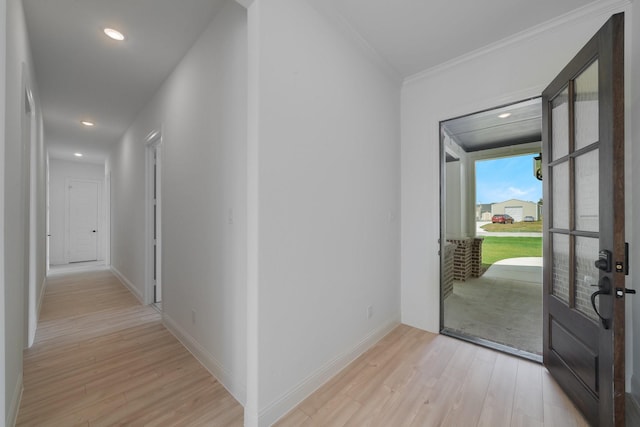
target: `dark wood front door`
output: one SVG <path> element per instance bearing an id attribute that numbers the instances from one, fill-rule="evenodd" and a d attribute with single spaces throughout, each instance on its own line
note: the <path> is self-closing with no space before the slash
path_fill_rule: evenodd
<path id="1" fill-rule="evenodd" d="M 624 54 L 624 14 L 617 14 L 611 18 L 564 69 L 543 93 L 543 160 L 545 205 L 544 252 L 544 319 L 543 360 L 552 375 L 594 426 L 624 426 L 625 373 L 624 366 L 625 277 L 627 265 L 624 237 Z"/>

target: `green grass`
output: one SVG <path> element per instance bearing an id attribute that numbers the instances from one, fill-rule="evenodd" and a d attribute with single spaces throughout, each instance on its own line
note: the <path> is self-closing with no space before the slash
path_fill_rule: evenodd
<path id="1" fill-rule="evenodd" d="M 542 257 L 542 237 L 502 237 L 488 236 L 484 238 L 482 249 L 482 264 L 484 268 L 487 268 L 497 261 L 504 259 L 520 257 Z"/>
<path id="2" fill-rule="evenodd" d="M 512 224 L 508 224 L 490 223 L 483 226 L 481 228 L 488 232 L 542 232 L 542 221 L 538 221 L 534 222 L 517 222 Z"/>

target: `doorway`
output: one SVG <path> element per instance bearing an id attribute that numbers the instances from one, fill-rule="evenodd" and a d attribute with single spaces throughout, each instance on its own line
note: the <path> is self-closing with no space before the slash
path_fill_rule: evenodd
<path id="1" fill-rule="evenodd" d="M 23 225 L 24 239 L 24 256 L 25 308 L 25 313 L 27 317 L 27 328 L 26 332 L 27 346 L 30 347 L 34 343 L 38 317 L 38 282 L 37 235 L 38 226 L 37 221 L 37 210 L 38 206 L 37 195 L 37 170 L 36 127 L 33 96 L 29 88 L 25 84 L 23 101 L 24 107 L 22 121 L 22 159 L 23 177 L 21 181 L 24 186 L 22 190 L 24 211 Z M 27 78 L 23 76 L 25 83 Z"/>
<path id="2" fill-rule="evenodd" d="M 161 187 L 162 153 L 162 136 L 160 131 L 153 131 L 146 139 L 146 263 L 146 292 L 145 301 L 149 304 L 155 304 L 157 308 L 161 309 L 162 297 L 162 256 L 162 252 Z"/>
<path id="3" fill-rule="evenodd" d="M 441 329 L 442 333 L 538 361 L 542 359 L 542 237 L 540 207 L 542 199 L 542 185 L 538 174 L 541 145 L 541 99 L 535 98 L 441 122 L 442 183 L 441 198 Z"/>

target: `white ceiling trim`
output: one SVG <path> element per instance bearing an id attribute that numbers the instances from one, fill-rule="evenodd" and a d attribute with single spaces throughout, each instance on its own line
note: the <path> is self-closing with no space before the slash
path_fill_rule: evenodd
<path id="1" fill-rule="evenodd" d="M 510 45 L 534 38 L 544 32 L 555 32 L 562 26 L 586 18 L 596 18 L 600 16 L 605 16 L 608 18 L 611 14 L 616 13 L 629 7 L 632 0 L 607 0 L 592 3 L 543 23 L 471 52 L 451 60 L 404 78 L 404 84 L 424 79 L 476 58 L 506 47 Z"/>
<path id="2" fill-rule="evenodd" d="M 254 0 L 235 0 L 236 2 L 247 9 L 256 1 Z"/>
<path id="3" fill-rule="evenodd" d="M 313 9 L 324 17 L 332 24 L 333 24 L 367 56 L 371 60 L 383 70 L 391 79 L 401 85 L 403 81 L 403 75 L 373 47 L 349 22 L 346 18 L 325 0 L 315 1 L 311 0 L 307 2 Z"/>

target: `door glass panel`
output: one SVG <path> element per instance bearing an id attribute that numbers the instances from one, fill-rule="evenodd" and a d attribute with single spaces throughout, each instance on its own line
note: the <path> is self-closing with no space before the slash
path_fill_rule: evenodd
<path id="1" fill-rule="evenodd" d="M 569 236 L 561 234 L 553 234 L 553 261 L 552 294 L 560 299 L 568 305 L 569 303 L 569 251 Z"/>
<path id="2" fill-rule="evenodd" d="M 598 259 L 599 245 L 599 239 L 595 238 L 581 237 L 576 237 L 575 242 L 576 271 L 575 278 L 575 301 L 576 309 L 596 322 L 598 318 L 591 304 L 590 295 L 598 289 L 597 285 L 599 276 L 599 270 L 594 266 L 594 261 Z M 596 298 L 596 306 L 598 306 L 599 298 Z"/>
<path id="3" fill-rule="evenodd" d="M 597 60 L 575 79 L 575 147 L 577 150 L 599 141 L 599 119 L 598 88 L 598 62 Z"/>
<path id="4" fill-rule="evenodd" d="M 582 231 L 599 232 L 599 150 L 594 150 L 575 158 L 575 165 L 575 221 L 576 229 Z"/>
<path id="5" fill-rule="evenodd" d="M 569 114 L 568 93 L 568 89 L 565 89 L 557 96 L 552 100 L 552 137 L 551 141 L 552 151 L 552 160 L 555 160 L 569 154 Z"/>
<path id="6" fill-rule="evenodd" d="M 553 180 L 553 198 L 552 203 L 553 215 L 552 228 L 569 229 L 569 162 L 564 162 L 557 165 L 552 168 Z"/>

